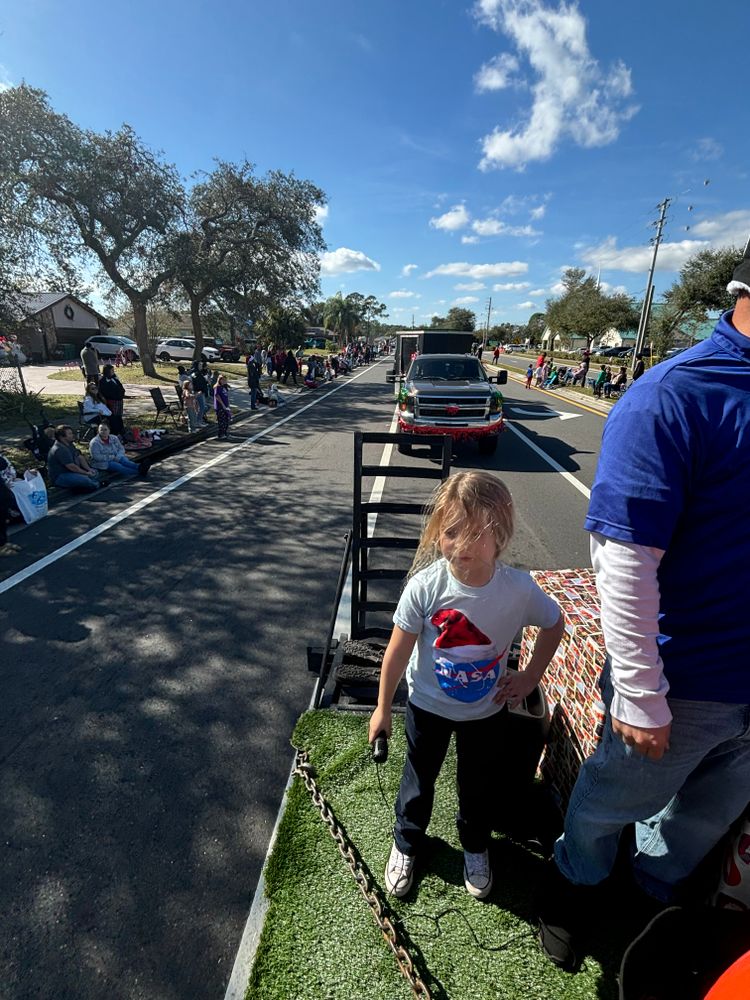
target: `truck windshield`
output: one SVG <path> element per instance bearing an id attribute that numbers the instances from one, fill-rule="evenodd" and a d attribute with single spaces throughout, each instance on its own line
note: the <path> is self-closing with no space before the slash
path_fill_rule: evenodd
<path id="1" fill-rule="evenodd" d="M 453 381 L 460 380 L 485 380 L 485 375 L 483 370 L 475 359 L 469 358 L 457 357 L 454 359 L 440 358 L 416 358 L 412 365 L 407 378 L 411 380 Z"/>

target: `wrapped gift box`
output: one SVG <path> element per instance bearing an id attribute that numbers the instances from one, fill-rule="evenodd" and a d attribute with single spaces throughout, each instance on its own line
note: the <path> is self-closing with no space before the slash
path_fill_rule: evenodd
<path id="1" fill-rule="evenodd" d="M 542 682 L 551 715 L 551 722 L 547 743 L 540 767 L 543 777 L 549 782 L 559 799 L 561 806 L 565 808 L 582 761 L 594 751 L 602 734 L 605 714 L 598 683 L 605 658 L 605 650 L 600 624 L 600 611 L 593 570 L 541 570 L 531 574 L 539 586 L 560 605 L 565 621 L 564 636 Z M 525 630 L 521 647 L 520 668 L 524 669 L 530 658 L 538 629 L 530 627 Z"/>

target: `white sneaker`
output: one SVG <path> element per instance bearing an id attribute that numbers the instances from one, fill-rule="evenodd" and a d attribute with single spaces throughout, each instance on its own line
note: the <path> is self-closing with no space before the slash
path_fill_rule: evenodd
<path id="1" fill-rule="evenodd" d="M 476 899 L 484 899 L 492 890 L 493 878 L 489 858 L 489 854 L 486 849 L 483 853 L 471 853 L 464 850 L 464 880 L 467 891 Z"/>
<path id="2" fill-rule="evenodd" d="M 415 857 L 401 853 L 394 842 L 385 871 L 385 882 L 388 892 L 397 897 L 402 897 L 406 895 L 412 886 Z"/>

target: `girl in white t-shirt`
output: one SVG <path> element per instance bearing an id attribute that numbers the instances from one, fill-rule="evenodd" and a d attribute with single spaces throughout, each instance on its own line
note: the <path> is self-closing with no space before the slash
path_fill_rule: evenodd
<path id="1" fill-rule="evenodd" d="M 435 491 L 409 579 L 394 615 L 394 627 L 383 661 L 378 702 L 370 723 L 370 743 L 381 733 L 390 736 L 393 697 L 407 666 L 409 694 L 406 714 L 407 756 L 395 809 L 394 842 L 385 872 L 386 888 L 396 896 L 406 895 L 412 884 L 415 858 L 423 842 L 431 814 L 435 783 L 454 731 L 456 740 L 459 810 L 456 824 L 464 853 L 464 880 L 468 893 L 480 899 L 488 895 L 493 883 L 488 851 L 491 827 L 487 781 L 490 762 L 503 760 L 512 766 L 512 746 L 504 753 L 508 727 L 508 707 L 517 707 L 539 682 L 563 635 L 563 622 L 558 605 L 541 590 L 528 574 L 507 566 L 498 560 L 513 536 L 513 508 L 510 492 L 499 479 L 487 472 L 462 472 L 452 476 Z M 524 672 L 509 674 L 506 669 L 508 649 L 520 627 L 534 624 L 540 629 L 532 656 Z"/>

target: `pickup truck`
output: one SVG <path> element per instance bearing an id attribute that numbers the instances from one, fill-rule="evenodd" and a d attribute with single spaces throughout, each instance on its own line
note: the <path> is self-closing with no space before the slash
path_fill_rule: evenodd
<path id="1" fill-rule="evenodd" d="M 490 455 L 495 452 L 499 435 L 504 428 L 503 397 L 498 389 L 493 388 L 493 378 L 496 384 L 507 384 L 508 371 L 500 371 L 496 377 L 488 375 L 478 358 L 467 354 L 421 354 L 414 357 L 405 376 L 396 380 L 402 382 L 398 397 L 398 428 L 401 433 L 433 435 L 449 435 L 456 440 L 476 440 L 481 455 Z M 398 446 L 401 453 L 408 453 L 411 447 L 405 443 Z"/>

